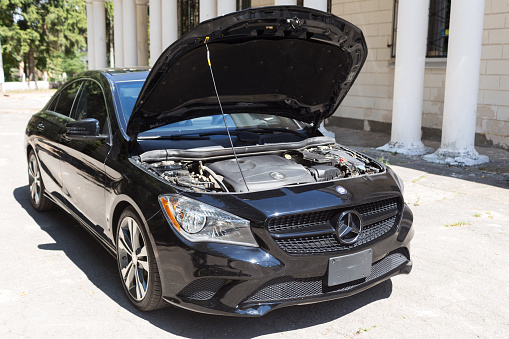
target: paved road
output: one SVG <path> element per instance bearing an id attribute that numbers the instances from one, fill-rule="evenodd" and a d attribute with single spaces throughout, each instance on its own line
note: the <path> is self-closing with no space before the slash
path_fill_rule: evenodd
<path id="1" fill-rule="evenodd" d="M 171 336 L 194 337 L 333 337 L 337 338 L 450 337 L 458 338 L 481 337 L 507 337 L 509 332 L 509 231 L 509 189 L 503 175 L 487 184 L 479 183 L 482 172 L 473 170 L 473 177 L 455 178 L 441 172 L 441 167 L 423 167 L 424 171 L 403 165 L 393 166 L 405 181 L 405 197 L 414 212 L 416 233 L 413 243 L 414 270 L 407 276 L 398 276 L 356 296 L 325 303 L 287 308 L 275 311 L 262 318 L 251 319 L 210 316 L 172 308 L 149 313 L 139 313 L 125 299 L 117 275 L 115 261 L 71 218 L 59 210 L 38 214 L 30 207 L 23 144 L 24 128 L 31 114 L 46 102 L 52 92 L 0 96 L 0 271 L 0 338 L 37 337 L 154 337 Z"/>

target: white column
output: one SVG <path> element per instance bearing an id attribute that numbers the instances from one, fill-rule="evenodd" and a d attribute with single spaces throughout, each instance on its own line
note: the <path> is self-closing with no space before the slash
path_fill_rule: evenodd
<path id="1" fill-rule="evenodd" d="M 124 67 L 124 55 L 123 32 L 123 19 L 122 0 L 113 0 L 114 12 L 114 47 L 115 63 L 115 67 Z"/>
<path id="2" fill-rule="evenodd" d="M 165 18 L 162 21 L 162 49 L 164 50 L 175 41 L 178 37 L 178 21 L 177 0 L 162 0 L 162 18 Z"/>
<path id="3" fill-rule="evenodd" d="M 160 55 L 162 51 L 162 29 L 161 0 L 150 0 L 149 4 L 150 22 L 150 65 L 154 64 Z"/>
<path id="4" fill-rule="evenodd" d="M 327 12 L 327 0 L 304 0 L 304 7 L 307 7 Z M 325 136 L 335 138 L 335 133 L 326 129 L 323 121 L 319 127 L 319 131 Z"/>
<path id="5" fill-rule="evenodd" d="M 285 5 L 297 5 L 297 0 L 275 0 L 275 4 L 276 6 Z"/>
<path id="6" fill-rule="evenodd" d="M 148 0 L 136 0 L 136 17 L 137 39 L 137 50 L 138 66 L 148 66 L 148 4 Z"/>
<path id="7" fill-rule="evenodd" d="M 94 42 L 94 21 L 93 4 L 92 0 L 86 0 L 87 22 L 87 38 L 88 60 L 88 69 L 90 70 L 95 69 L 95 65 Z"/>
<path id="8" fill-rule="evenodd" d="M 135 0 L 123 0 L 123 33 L 124 55 L 124 67 L 132 67 L 138 65 L 137 52 L 137 40 L 136 17 L 136 9 Z"/>
<path id="9" fill-rule="evenodd" d="M 428 20 L 429 0 L 400 0 L 398 10 L 398 25 L 396 49 L 392 123 L 391 142 L 377 149 L 411 155 L 419 155 L 427 153 L 432 150 L 425 147 L 421 141 L 421 132 L 424 78 Z"/>
<path id="10" fill-rule="evenodd" d="M 317 9 L 322 11 L 327 12 L 327 0 L 304 0 L 304 4 L 303 2 L 304 7 L 307 7 Z"/>
<path id="11" fill-rule="evenodd" d="M 0 38 L 0 93 L 3 92 L 3 83 L 5 82 L 5 78 L 4 74 L 3 65 L 2 53 L 1 52 L 2 51 L 1 44 L 1 36 Z M 46 75 L 46 71 L 44 74 Z"/>
<path id="12" fill-rule="evenodd" d="M 104 0 L 94 0 L 93 4 L 94 20 L 94 44 L 95 64 L 95 68 L 99 69 L 102 68 L 107 68 L 107 59 L 106 36 L 106 22 L 105 7 Z"/>
<path id="13" fill-rule="evenodd" d="M 219 16 L 231 13 L 236 11 L 236 0 L 217 0 L 217 8 L 218 16 Z"/>
<path id="14" fill-rule="evenodd" d="M 199 18 L 200 22 L 202 22 L 213 18 L 217 16 L 217 8 L 216 1 L 214 0 L 200 0 L 199 7 Z"/>
<path id="15" fill-rule="evenodd" d="M 427 161 L 457 165 L 475 165 L 490 161 L 487 156 L 479 155 L 474 147 L 479 79 L 485 0 L 464 0 L 452 2 L 451 7 L 445 93 L 441 147 L 434 153 L 424 157 Z"/>

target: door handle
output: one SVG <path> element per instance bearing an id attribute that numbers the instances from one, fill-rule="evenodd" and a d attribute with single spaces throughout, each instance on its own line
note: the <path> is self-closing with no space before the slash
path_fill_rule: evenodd
<path id="1" fill-rule="evenodd" d="M 61 141 L 64 143 L 68 143 L 72 140 L 64 134 L 61 136 Z"/>
<path id="2" fill-rule="evenodd" d="M 43 132 L 45 128 L 44 124 L 43 123 L 39 123 L 37 126 L 37 130 L 41 132 Z"/>

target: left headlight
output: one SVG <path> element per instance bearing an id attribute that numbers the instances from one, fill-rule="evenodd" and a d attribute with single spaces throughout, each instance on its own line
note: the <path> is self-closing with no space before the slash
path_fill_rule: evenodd
<path id="1" fill-rule="evenodd" d="M 177 195 L 163 195 L 159 197 L 159 202 L 164 212 L 169 223 L 186 239 L 193 242 L 210 242 L 227 243 L 246 246 L 259 247 L 252 234 L 249 221 L 214 207 L 189 198 Z"/>

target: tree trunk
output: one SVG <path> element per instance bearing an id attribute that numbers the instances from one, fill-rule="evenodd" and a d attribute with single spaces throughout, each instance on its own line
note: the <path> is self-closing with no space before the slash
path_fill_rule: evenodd
<path id="1" fill-rule="evenodd" d="M 36 81 L 35 66 L 34 54 L 34 50 L 32 46 L 30 46 L 29 53 L 29 81 Z"/>

